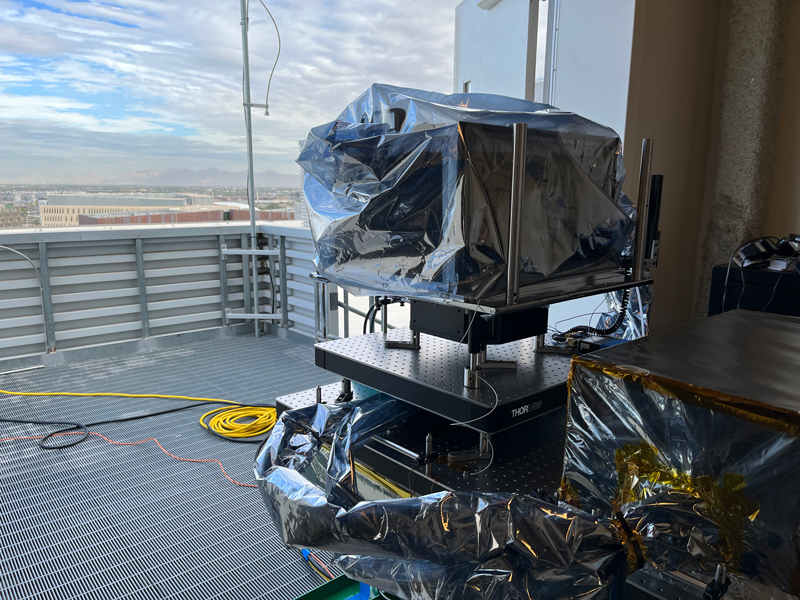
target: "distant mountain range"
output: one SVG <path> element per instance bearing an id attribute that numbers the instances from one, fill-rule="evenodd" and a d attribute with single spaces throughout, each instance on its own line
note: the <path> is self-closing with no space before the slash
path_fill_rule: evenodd
<path id="1" fill-rule="evenodd" d="M 180 169 L 170 169 L 158 171 L 146 171 L 130 172 L 118 178 L 105 181 L 110 184 L 146 186 L 192 186 L 215 187 L 247 187 L 247 181 L 246 172 L 230 172 L 212 168 L 204 170 Z M 291 187 L 296 188 L 301 186 L 299 174 L 285 174 L 270 170 L 255 173 L 254 180 L 257 188 L 280 187 Z"/>

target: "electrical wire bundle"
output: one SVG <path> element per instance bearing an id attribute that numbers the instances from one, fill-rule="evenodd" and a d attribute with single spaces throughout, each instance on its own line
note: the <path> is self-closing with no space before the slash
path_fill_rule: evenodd
<path id="1" fill-rule="evenodd" d="M 568 334 L 582 332 L 587 332 L 592 335 L 601 336 L 608 336 L 615 332 L 623 325 L 627 312 L 631 293 L 630 289 L 626 289 L 623 294 L 620 310 L 614 323 L 609 328 L 596 328 L 586 325 L 580 325 L 573 327 L 565 332 Z"/>
<path id="2" fill-rule="evenodd" d="M 322 578 L 326 581 L 334 580 L 334 576 L 326 564 L 312 552 L 306 549 L 301 549 L 300 551 L 307 564 Z"/>

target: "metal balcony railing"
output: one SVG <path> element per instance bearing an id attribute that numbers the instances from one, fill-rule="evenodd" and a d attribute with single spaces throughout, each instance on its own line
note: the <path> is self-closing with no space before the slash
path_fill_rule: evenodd
<path id="1" fill-rule="evenodd" d="M 237 255 L 234 251 L 249 248 L 249 226 L 220 223 L 165 226 L 4 230 L 0 234 L 0 244 L 14 252 L 0 248 L 0 361 L 14 358 L 224 327 L 228 324 L 241 323 L 240 315 L 253 311 L 251 255 Z M 270 256 L 254 257 L 261 262 L 257 271 L 259 314 L 278 313 L 272 327 L 312 337 L 315 331 L 314 286 L 307 274 L 313 270 L 313 247 L 310 232 L 298 223 L 277 224 L 263 223 L 258 225 L 259 248 L 276 250 Z"/>

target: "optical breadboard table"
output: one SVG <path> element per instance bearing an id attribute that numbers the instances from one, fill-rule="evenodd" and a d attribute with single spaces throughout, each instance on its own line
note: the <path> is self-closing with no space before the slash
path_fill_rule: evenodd
<path id="1" fill-rule="evenodd" d="M 315 362 L 317 366 L 405 401 L 450 421 L 460 422 L 471 421 L 468 426 L 478 431 L 492 434 L 500 432 L 565 406 L 567 394 L 566 384 L 571 358 L 543 349 L 535 350 L 535 338 L 489 347 L 487 354 L 489 360 L 517 361 L 516 371 L 483 371 L 480 376 L 484 384 L 476 390 L 464 387 L 464 368 L 468 359 L 466 345 L 423 334 L 419 350 L 384 348 L 382 332 L 367 335 L 324 342 L 315 345 Z M 390 330 L 390 340 L 409 340 L 411 333 L 408 328 Z"/>

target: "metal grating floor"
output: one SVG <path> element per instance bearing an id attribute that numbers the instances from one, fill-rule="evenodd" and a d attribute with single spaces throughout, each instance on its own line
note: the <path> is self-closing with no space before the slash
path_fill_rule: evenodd
<path id="1" fill-rule="evenodd" d="M 0 599 L 182 598 L 291 599 L 314 588 L 321 582 L 296 551 L 284 550 L 256 489 L 236 486 L 225 479 L 216 463 L 182 463 L 163 454 L 153 442 L 120 448 L 91 435 L 87 441 L 67 450 L 43 451 L 32 441 L 0 442 Z M 110 356 L 57 367 L 0 375 L 0 389 L 19 391 L 55 391 L 152 393 L 225 398 L 248 403 L 271 403 L 275 397 L 336 380 L 333 375 L 313 366 L 313 349 L 269 336 L 231 338 L 123 356 Z M 169 452 L 185 458 L 218 458 L 232 478 L 253 484 L 252 460 L 256 445 L 231 443 L 208 434 L 197 422 L 206 405 L 178 413 L 92 428 L 111 439 L 126 442 L 155 437 Z M 142 414 L 195 403 L 171 400 L 0 396 L 0 415 L 17 419 L 98 421 Z M 42 434 L 42 427 L 0 423 L 0 438 Z"/>

